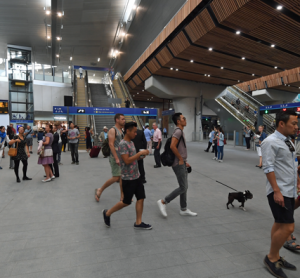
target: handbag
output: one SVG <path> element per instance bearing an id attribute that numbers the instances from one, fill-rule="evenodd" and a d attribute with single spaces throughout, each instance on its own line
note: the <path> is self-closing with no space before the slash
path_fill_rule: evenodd
<path id="1" fill-rule="evenodd" d="M 8 155 L 12 157 L 16 157 L 17 156 L 18 142 L 17 143 L 17 148 L 12 148 L 14 147 L 9 148 Z"/>
<path id="2" fill-rule="evenodd" d="M 43 145 L 38 153 L 39 157 L 44 158 L 44 147 Z"/>

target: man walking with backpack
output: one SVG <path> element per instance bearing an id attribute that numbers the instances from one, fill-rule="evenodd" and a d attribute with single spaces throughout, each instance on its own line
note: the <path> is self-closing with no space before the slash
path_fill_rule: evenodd
<path id="1" fill-rule="evenodd" d="M 175 174 L 179 183 L 179 187 L 176 189 L 163 199 L 157 201 L 158 206 L 163 216 L 167 218 L 166 205 L 174 199 L 180 195 L 180 214 L 184 216 L 197 216 L 197 213 L 193 212 L 187 208 L 187 197 L 188 181 L 187 177 L 188 173 L 188 167 L 191 171 L 191 166 L 187 162 L 187 151 L 186 147 L 184 134 L 183 130 L 186 125 L 186 118 L 180 113 L 176 113 L 171 117 L 176 127 L 175 131 L 173 133 L 170 148 L 174 154 L 175 158 L 172 167 Z"/>
<path id="2" fill-rule="evenodd" d="M 95 190 L 95 200 L 98 202 L 104 190 L 112 184 L 116 182 L 120 183 L 121 196 L 121 200 L 123 199 L 122 182 L 121 178 L 121 174 L 120 161 L 118 152 L 119 146 L 120 143 L 123 138 L 123 134 L 122 129 L 125 125 L 125 118 L 123 114 L 116 114 L 114 118 L 115 122 L 115 126 L 114 126 L 109 130 L 108 134 L 108 138 L 110 151 L 110 155 L 109 160 L 112 172 L 112 178 L 106 181 L 102 187 Z"/>

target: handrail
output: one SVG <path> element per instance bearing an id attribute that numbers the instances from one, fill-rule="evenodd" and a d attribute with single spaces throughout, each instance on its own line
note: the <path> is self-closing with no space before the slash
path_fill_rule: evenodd
<path id="1" fill-rule="evenodd" d="M 132 107 L 135 107 L 135 104 L 133 99 L 126 85 L 125 84 L 124 80 L 121 74 L 121 73 L 118 72 L 116 75 L 116 77 L 117 77 L 119 81 L 120 79 L 119 85 L 120 83 L 126 95 L 129 99 L 131 104 L 132 104 Z M 134 116 L 134 119 L 135 117 L 137 123 L 139 124 L 139 128 L 142 129 L 143 129 L 144 124 L 141 118 L 137 116 Z"/>
<path id="2" fill-rule="evenodd" d="M 77 88 L 77 77 L 75 69 L 74 72 L 74 89 L 73 104 L 72 102 L 73 106 L 77 106 L 77 95 L 78 97 Z M 75 119 L 77 119 L 75 115 L 74 116 L 73 114 L 72 119 L 73 124 L 75 121 Z M 69 121 L 69 119 L 66 120 Z"/>

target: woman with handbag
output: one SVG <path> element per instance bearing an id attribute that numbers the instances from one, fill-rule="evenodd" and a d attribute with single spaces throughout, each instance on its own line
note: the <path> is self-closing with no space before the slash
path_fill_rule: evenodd
<path id="1" fill-rule="evenodd" d="M 53 164 L 53 157 L 52 144 L 53 140 L 52 127 L 51 125 L 47 124 L 45 130 L 45 137 L 44 137 L 42 145 L 44 146 L 44 149 L 38 160 L 38 164 L 43 166 L 45 171 L 46 177 L 42 182 L 49 182 L 53 179 L 55 179 L 55 177 L 49 165 L 49 164 Z"/>
<path id="2" fill-rule="evenodd" d="M 1 164 L 2 158 L 4 157 L 3 155 L 4 153 L 5 143 L 9 143 L 10 140 L 9 139 L 5 131 L 5 127 L 4 126 L 0 126 L 0 166 Z M 0 167 L 0 171 L 2 169 L 1 165 Z"/>
<path id="3" fill-rule="evenodd" d="M 9 145 L 12 145 L 16 143 L 16 148 L 11 147 L 8 154 L 11 156 L 14 161 L 15 164 L 14 169 L 16 177 L 17 182 L 20 183 L 19 172 L 19 165 L 21 160 L 23 164 L 23 180 L 31 180 L 33 179 L 27 177 L 28 157 L 30 157 L 29 149 L 26 143 L 26 139 L 24 135 L 24 127 L 19 127 L 19 135 L 15 136 L 14 135 L 14 139 L 9 141 Z"/>

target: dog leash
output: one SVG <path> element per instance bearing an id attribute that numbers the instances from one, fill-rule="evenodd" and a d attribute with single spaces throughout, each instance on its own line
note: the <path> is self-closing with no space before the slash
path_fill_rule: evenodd
<path id="1" fill-rule="evenodd" d="M 216 182 L 221 184 L 237 192 L 238 190 L 235 189 L 221 182 L 217 181 Z"/>

